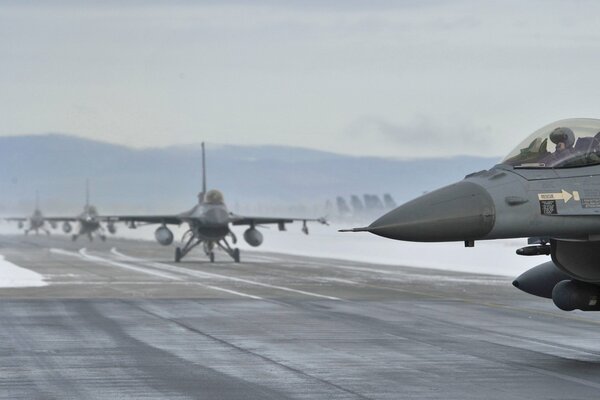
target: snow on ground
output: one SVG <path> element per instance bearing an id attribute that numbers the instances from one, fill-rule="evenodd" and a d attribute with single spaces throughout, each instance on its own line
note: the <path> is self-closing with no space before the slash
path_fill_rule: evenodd
<path id="1" fill-rule="evenodd" d="M 245 243 L 243 237 L 244 227 L 232 227 L 238 238 L 238 246 L 243 251 L 261 251 L 310 256 L 393 265 L 418 267 L 499 275 L 514 277 L 531 268 L 550 259 L 546 256 L 528 257 L 515 255 L 515 250 L 526 245 L 526 239 L 477 241 L 474 248 L 465 248 L 462 242 L 438 243 L 416 243 L 391 240 L 367 233 L 341 233 L 336 230 L 361 225 L 353 223 L 325 226 L 313 223 L 309 225 L 310 235 L 301 234 L 301 222 L 287 225 L 287 232 L 279 232 L 276 226 L 258 227 L 264 236 L 264 243 L 256 249 Z M 118 227 L 117 237 L 154 241 L 154 231 L 157 226 L 143 226 L 133 230 L 121 224 Z M 175 244 L 169 247 L 172 251 L 187 228 L 172 228 L 176 239 Z M 0 233 L 18 233 L 16 226 L 10 227 L 1 223 Z M 87 238 L 81 237 L 80 242 L 84 247 L 87 242 Z M 52 234 L 62 234 L 60 230 L 55 230 Z"/>
<path id="2" fill-rule="evenodd" d="M 465 248 L 463 242 L 439 243 L 418 243 L 398 241 L 384 238 L 368 233 L 338 233 L 337 228 L 344 228 L 348 226 L 312 226 L 309 237 L 301 233 L 299 224 L 293 224 L 288 226 L 288 232 L 279 232 L 275 229 L 263 230 L 265 240 L 260 250 L 300 255 L 306 255 L 382 264 L 429 268 L 510 276 L 515 276 L 540 263 L 546 261 L 549 257 L 525 257 L 516 255 L 515 250 L 526 245 L 526 239 L 490 241 L 479 241 L 474 248 Z M 251 247 L 243 243 L 239 247 L 245 249 Z"/>
<path id="3" fill-rule="evenodd" d="M 474 248 L 465 248 L 463 242 L 441 243 L 418 243 L 395 241 L 367 233 L 339 233 L 337 229 L 355 226 L 351 224 L 342 226 L 336 225 L 324 226 L 313 223 L 309 225 L 310 235 L 305 235 L 300 231 L 301 223 L 287 224 L 287 232 L 279 232 L 276 226 L 259 228 L 264 236 L 264 243 L 256 249 L 245 243 L 243 237 L 244 227 L 233 227 L 238 239 L 238 247 L 243 251 L 261 251 L 310 256 L 393 265 L 418 267 L 508 276 L 515 277 L 536 265 L 549 260 L 547 256 L 531 257 L 517 256 L 515 250 L 526 245 L 526 239 L 520 239 L 485 241 L 478 241 Z M 153 232 L 156 227 L 146 226 L 135 230 L 119 227 L 118 235 L 123 237 L 154 240 Z M 176 241 L 186 229 L 174 229 Z"/>
<path id="4" fill-rule="evenodd" d="M 0 255 L 0 287 L 4 288 L 11 287 L 33 287 L 46 286 L 47 284 L 44 280 L 42 275 L 28 269 L 20 267 L 4 259 L 4 256 Z"/>

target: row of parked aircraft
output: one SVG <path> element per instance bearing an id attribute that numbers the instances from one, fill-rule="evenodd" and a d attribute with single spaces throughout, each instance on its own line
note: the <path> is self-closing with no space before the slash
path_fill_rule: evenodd
<path id="1" fill-rule="evenodd" d="M 238 215 L 229 211 L 225 203 L 223 194 L 217 190 L 207 190 L 206 177 L 205 146 L 202 142 L 202 190 L 198 196 L 198 202 L 191 209 L 181 213 L 165 215 L 100 215 L 95 207 L 89 203 L 89 183 L 86 187 L 86 202 L 83 212 L 76 216 L 44 216 L 40 210 L 36 195 L 36 207 L 31 217 L 10 217 L 5 219 L 9 221 L 16 221 L 22 229 L 28 224 L 25 233 L 42 231 L 48 234 L 51 233 L 46 228 L 46 222 L 53 228 L 62 223 L 62 230 L 68 234 L 74 231 L 73 224 L 78 224 L 78 230 L 71 235 L 74 242 L 80 236 L 87 236 L 91 242 L 96 235 L 102 240 L 106 240 L 105 230 L 101 223 L 106 224 L 106 230 L 113 235 L 116 231 L 115 223 L 124 222 L 131 228 L 135 228 L 139 225 L 154 224 L 159 225 L 155 232 L 156 241 L 166 247 L 174 242 L 174 235 L 168 225 L 189 225 L 182 238 L 183 246 L 175 248 L 175 261 L 179 262 L 194 248 L 201 245 L 212 263 L 215 259 L 214 250 L 219 248 L 229 255 L 235 262 L 240 262 L 240 251 L 229 243 L 229 238 L 234 246 L 238 239 L 229 226 L 248 226 L 243 235 L 246 242 L 253 247 L 261 246 L 264 237 L 256 227 L 271 224 L 277 225 L 280 231 L 286 230 L 286 224 L 298 221 L 302 222 L 302 233 L 309 234 L 307 222 L 327 223 L 326 218 L 302 218 L 260 217 Z"/>

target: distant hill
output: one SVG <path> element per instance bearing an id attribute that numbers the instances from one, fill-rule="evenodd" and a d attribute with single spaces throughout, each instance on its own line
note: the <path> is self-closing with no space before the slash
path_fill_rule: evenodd
<path id="1" fill-rule="evenodd" d="M 177 212 L 193 206 L 201 184 L 200 144 L 161 148 L 137 149 L 59 134 L 0 137 L 0 212 L 29 211 L 33 206 L 35 190 L 39 190 L 43 208 L 48 213 L 78 211 L 84 203 L 84 180 L 89 177 L 91 181 L 93 202 L 104 212 Z M 276 146 L 231 146 L 207 144 L 208 188 L 217 188 L 223 191 L 231 208 L 244 211 L 303 205 L 309 208 L 325 204 L 328 199 L 334 202 L 336 196 L 369 193 L 391 193 L 399 203 L 431 189 L 460 179 L 467 173 L 487 168 L 495 163 L 497 159 L 469 157 L 406 160 L 369 157 L 356 157 L 300 148 Z"/>

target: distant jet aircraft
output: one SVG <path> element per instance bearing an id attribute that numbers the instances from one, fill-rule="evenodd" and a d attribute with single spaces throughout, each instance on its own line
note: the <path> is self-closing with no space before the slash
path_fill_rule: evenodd
<path id="1" fill-rule="evenodd" d="M 364 206 L 360 199 L 357 195 L 352 195 L 350 200 L 353 211 L 356 214 L 361 214 L 364 210 Z"/>
<path id="2" fill-rule="evenodd" d="M 336 199 L 336 203 L 339 215 L 345 216 L 351 214 L 351 210 L 346 201 L 342 196 L 337 196 Z"/>
<path id="3" fill-rule="evenodd" d="M 183 246 L 175 249 L 175 261 L 179 262 L 195 247 L 202 244 L 204 252 L 213 263 L 215 258 L 214 249 L 218 247 L 228 254 L 236 262 L 240 262 L 240 252 L 238 248 L 232 248 L 227 239 L 228 235 L 232 240 L 233 244 L 237 243 L 237 238 L 231 230 L 229 225 L 245 225 L 249 227 L 244 233 L 244 239 L 250 245 L 256 247 L 262 244 L 263 234 L 256 228 L 261 225 L 272 224 L 277 224 L 280 231 L 285 231 L 285 224 L 299 221 L 303 222 L 302 231 L 308 235 L 307 221 L 314 221 L 324 224 L 328 222 L 323 218 L 316 219 L 300 218 L 259 217 L 250 217 L 237 215 L 229 211 L 225 204 L 223 195 L 219 190 L 206 190 L 206 172 L 205 149 L 204 143 L 202 143 L 202 191 L 198 196 L 198 204 L 188 211 L 179 214 L 167 215 L 132 215 L 110 216 L 103 217 L 112 223 L 120 221 L 128 223 L 130 228 L 135 228 L 137 224 L 160 224 L 155 233 L 155 237 L 158 243 L 167 246 L 173 243 L 174 234 L 166 225 L 175 225 L 188 224 L 189 228 L 182 237 Z"/>
<path id="4" fill-rule="evenodd" d="M 67 234 L 72 233 L 73 227 L 71 223 L 78 223 L 78 231 L 72 235 L 72 240 L 76 241 L 78 237 L 84 235 L 88 237 L 89 241 L 93 241 L 93 236 L 96 235 L 103 241 L 107 240 L 104 233 L 104 229 L 100 223 L 104 220 L 99 215 L 96 207 L 90 204 L 89 181 L 86 181 L 86 200 L 82 214 L 72 217 L 47 217 L 46 220 L 55 223 L 62 222 L 62 231 Z M 116 227 L 112 221 L 107 221 L 107 231 L 112 234 L 116 233 Z"/>
<path id="5" fill-rule="evenodd" d="M 389 193 L 385 193 L 387 194 L 384 194 L 384 200 L 385 208 L 388 209 L 396 208 L 397 206 L 397 204 Z"/>
<path id="6" fill-rule="evenodd" d="M 550 255 L 552 259 L 531 269 L 514 280 L 514 286 L 532 295 L 549 298 L 562 310 L 600 311 L 600 269 L 598 263 L 600 252 L 600 119 L 567 119 L 545 126 L 528 137 L 499 164 L 489 169 L 467 175 L 462 181 L 428 193 L 397 208 L 382 216 L 367 227 L 355 228 L 349 231 L 364 231 L 396 240 L 430 242 L 464 241 L 466 247 L 473 247 L 476 240 L 528 237 L 530 246 L 516 250 L 519 255 Z"/>
<path id="7" fill-rule="evenodd" d="M 29 235 L 29 232 L 34 231 L 38 235 L 40 230 L 44 232 L 48 235 L 50 235 L 50 231 L 45 227 L 47 219 L 45 218 L 43 214 L 40 210 L 39 203 L 39 196 L 36 190 L 35 207 L 33 214 L 29 217 L 9 217 L 4 220 L 11 221 L 17 221 L 19 229 L 23 229 L 27 222 L 29 226 L 24 230 L 25 235 Z M 53 229 L 56 228 L 56 222 L 48 221 Z"/>
<path id="8" fill-rule="evenodd" d="M 369 194 L 364 194 L 363 196 L 365 207 L 368 211 L 380 211 L 384 209 L 383 204 L 380 199 L 377 195 Z"/>

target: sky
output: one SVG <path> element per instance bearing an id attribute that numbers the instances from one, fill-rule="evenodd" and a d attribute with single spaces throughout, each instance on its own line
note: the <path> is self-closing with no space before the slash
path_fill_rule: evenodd
<path id="1" fill-rule="evenodd" d="M 600 117 L 600 2 L 592 1 L 347 1 L 26 1 L 0 1 L 0 135 L 20 135 L 58 132 L 137 147 L 159 147 L 207 141 L 214 143 L 250 145 L 274 144 L 305 147 L 347 154 L 405 158 L 465 155 L 503 156 L 535 129 L 556 120 L 573 117 Z"/>

